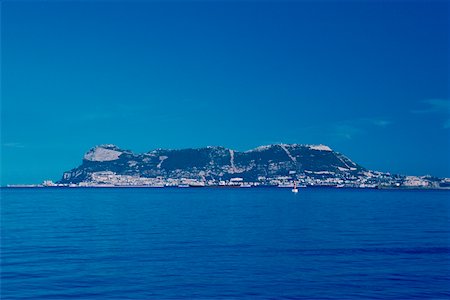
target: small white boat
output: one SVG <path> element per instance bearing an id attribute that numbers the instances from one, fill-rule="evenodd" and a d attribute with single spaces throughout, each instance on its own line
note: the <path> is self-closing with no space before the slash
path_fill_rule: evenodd
<path id="1" fill-rule="evenodd" d="M 298 189 L 297 188 L 296 182 L 295 181 L 293 187 L 292 192 L 294 193 L 298 193 Z"/>

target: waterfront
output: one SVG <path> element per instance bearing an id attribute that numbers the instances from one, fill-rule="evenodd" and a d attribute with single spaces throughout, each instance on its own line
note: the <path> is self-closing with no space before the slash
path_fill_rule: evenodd
<path id="1" fill-rule="evenodd" d="M 50 189 L 1 189 L 1 231 L 2 241 L 1 299 L 38 298 L 53 299 L 80 298 L 86 299 L 201 298 L 326 298 L 335 299 L 362 298 L 385 299 L 426 298 L 441 299 L 450 297 L 450 232 L 448 228 L 450 203 L 448 191 L 377 190 L 308 188 L 295 195 L 288 189 L 267 188 L 251 189 L 114 189 Z"/>

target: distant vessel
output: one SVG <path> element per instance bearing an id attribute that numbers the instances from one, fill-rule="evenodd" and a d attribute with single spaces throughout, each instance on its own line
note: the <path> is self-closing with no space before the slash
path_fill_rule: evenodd
<path id="1" fill-rule="evenodd" d="M 292 192 L 294 193 L 298 193 L 298 191 L 297 187 L 296 182 L 294 182 Z"/>
<path id="2" fill-rule="evenodd" d="M 180 184 L 179 183 L 178 188 L 189 188 L 189 184 Z"/>

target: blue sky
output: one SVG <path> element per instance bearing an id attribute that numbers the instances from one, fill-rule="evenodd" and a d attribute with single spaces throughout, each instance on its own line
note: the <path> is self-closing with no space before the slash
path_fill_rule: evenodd
<path id="1" fill-rule="evenodd" d="M 63 172 L 78 165 L 85 151 L 97 144 L 110 143 L 138 152 L 144 152 L 156 148 L 178 148 L 220 145 L 242 151 L 268 143 L 320 143 L 329 145 L 367 168 L 403 174 L 450 176 L 449 33 L 449 4 L 445 2 L 370 1 L 350 2 L 252 2 L 198 1 L 194 2 L 118 1 L 2 1 L 1 6 L 1 43 L 2 58 L 1 115 L 2 183 L 36 183 L 48 178 L 58 180 Z"/>

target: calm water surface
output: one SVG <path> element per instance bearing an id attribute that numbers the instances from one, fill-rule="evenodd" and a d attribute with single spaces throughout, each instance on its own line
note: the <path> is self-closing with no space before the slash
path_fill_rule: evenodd
<path id="1" fill-rule="evenodd" d="M 392 191 L 332 189 L 301 189 L 297 196 L 288 189 L 205 189 L 2 189 L 1 194 L 1 299 L 39 298 L 44 299 L 129 299 L 232 298 L 379 299 L 450 299 L 450 191 Z"/>

